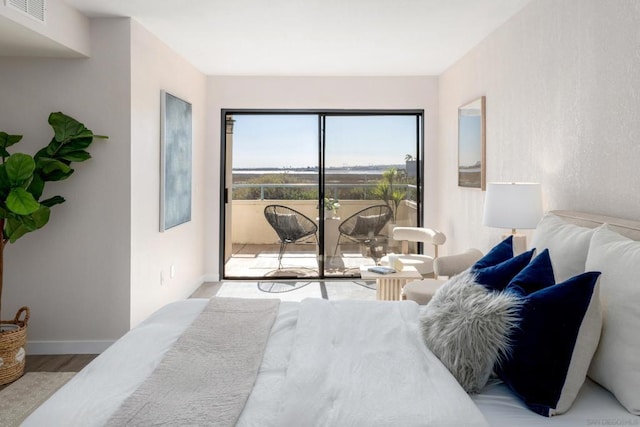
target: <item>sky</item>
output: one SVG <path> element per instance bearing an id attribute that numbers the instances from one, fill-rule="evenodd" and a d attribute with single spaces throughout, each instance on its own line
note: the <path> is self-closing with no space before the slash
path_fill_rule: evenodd
<path id="1" fill-rule="evenodd" d="M 318 166 L 318 115 L 235 114 L 233 142 L 233 168 L 298 167 Z M 326 116 L 326 167 L 387 164 L 403 164 L 408 153 L 416 157 L 416 116 Z"/>

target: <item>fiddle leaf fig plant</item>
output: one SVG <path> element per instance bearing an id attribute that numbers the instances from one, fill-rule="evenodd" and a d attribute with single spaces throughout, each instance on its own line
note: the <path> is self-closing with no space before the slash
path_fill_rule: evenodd
<path id="1" fill-rule="evenodd" d="M 33 156 L 18 152 L 11 154 L 8 149 L 22 140 L 22 135 L 12 135 L 0 131 L 0 156 L 2 160 L 0 166 L 0 228 L 4 231 L 0 243 L 0 308 L 2 300 L 2 275 L 4 246 L 8 243 L 13 243 L 26 234 L 42 228 L 49 222 L 50 208 L 65 201 L 63 197 L 57 195 L 41 200 L 46 182 L 66 180 L 75 172 L 71 166 L 72 162 L 82 162 L 92 157 L 86 150 L 97 137 L 105 140 L 106 136 L 96 135 L 75 119 L 60 112 L 50 113 L 48 121 L 55 133 L 49 144 L 41 149 Z"/>

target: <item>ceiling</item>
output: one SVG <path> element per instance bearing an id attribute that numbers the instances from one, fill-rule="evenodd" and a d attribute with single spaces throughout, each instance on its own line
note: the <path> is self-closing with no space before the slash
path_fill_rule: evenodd
<path id="1" fill-rule="evenodd" d="M 119 16 L 131 17 L 207 75 L 396 76 L 440 74 L 532 0 L 231 0 L 63 0 L 90 17 Z"/>

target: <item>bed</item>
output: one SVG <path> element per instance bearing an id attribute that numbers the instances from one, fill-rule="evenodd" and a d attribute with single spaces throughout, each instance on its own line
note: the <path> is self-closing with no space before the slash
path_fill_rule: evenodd
<path id="1" fill-rule="evenodd" d="M 596 286 L 602 290 L 604 327 L 587 379 L 583 371 L 574 399 L 560 415 L 545 417 L 531 410 L 521 395 L 517 397 L 510 380 L 489 379 L 478 393 L 468 394 L 457 378 L 453 369 L 427 348 L 420 336 L 427 308 L 411 302 L 305 300 L 300 303 L 284 302 L 244 309 L 246 301 L 214 297 L 214 305 L 207 299 L 191 299 L 168 304 L 117 341 L 49 399 L 25 421 L 24 426 L 203 425 L 276 426 L 290 425 L 515 426 L 640 425 L 636 394 L 640 396 L 638 352 L 627 354 L 640 347 L 637 333 L 621 346 L 616 340 L 620 334 L 615 325 L 630 318 L 640 324 L 638 287 L 635 283 L 625 288 L 626 294 L 603 292 L 612 280 L 624 280 L 621 266 L 635 274 L 640 265 L 640 249 L 634 240 L 640 240 L 640 222 L 567 211 L 555 211 L 544 218 L 532 243 L 564 255 L 553 259 L 557 275 L 572 275 L 570 264 L 606 267 Z M 601 259 L 588 257 L 594 230 L 601 230 L 606 222 Z M 593 365 L 608 363 L 615 356 L 623 375 L 605 370 L 605 380 Z M 195 327 L 219 336 L 208 344 L 192 341 Z M 627 318 L 622 319 L 611 309 L 622 300 Z M 209 316 L 207 326 L 200 325 L 202 317 Z M 231 340 L 231 349 L 220 345 Z M 602 346 L 612 345 L 613 354 Z M 580 327 L 579 338 L 586 328 Z"/>

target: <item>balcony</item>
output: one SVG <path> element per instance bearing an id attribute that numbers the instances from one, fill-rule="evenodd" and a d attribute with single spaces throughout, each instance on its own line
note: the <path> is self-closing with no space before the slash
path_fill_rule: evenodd
<path id="1" fill-rule="evenodd" d="M 227 216 L 231 220 L 226 229 L 227 239 L 231 241 L 226 243 L 225 278 L 319 277 L 318 262 L 318 246 L 313 238 L 308 243 L 287 245 L 282 261 L 282 268 L 278 268 L 279 241 L 275 232 L 265 219 L 264 208 L 272 203 L 291 207 L 317 222 L 319 217 L 316 200 L 268 199 L 269 188 L 297 189 L 302 188 L 315 188 L 315 184 L 236 184 L 233 188 L 252 188 L 260 193 L 260 200 L 232 200 Z M 361 185 L 364 198 L 359 200 L 345 200 L 340 198 L 340 207 L 337 212 L 337 217 L 325 220 L 325 269 L 324 276 L 328 278 L 359 277 L 359 265 L 373 264 L 373 260 L 359 244 L 341 242 L 337 249 L 338 232 L 337 228 L 341 221 L 362 209 L 373 205 L 384 204 L 382 200 L 374 198 L 372 188 L 375 184 Z M 399 243 L 390 239 L 392 228 L 396 226 L 416 226 L 417 204 L 411 200 L 402 200 L 398 206 L 395 224 L 389 223 L 383 233 L 389 236 L 387 252 L 399 253 Z M 353 187 L 353 184 L 335 184 L 327 186 L 327 194 L 339 196 L 343 188 Z M 415 185 L 404 184 L 407 194 L 415 194 Z"/>

